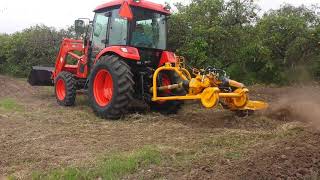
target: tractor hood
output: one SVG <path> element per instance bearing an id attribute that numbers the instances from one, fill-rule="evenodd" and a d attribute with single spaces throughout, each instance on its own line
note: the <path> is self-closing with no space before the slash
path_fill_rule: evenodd
<path id="1" fill-rule="evenodd" d="M 114 6 L 122 5 L 125 1 L 126 3 L 127 1 L 128 5 L 148 9 L 169 15 L 171 14 L 169 9 L 164 6 L 160 4 L 155 3 L 145 0 L 112 0 L 112 1 L 105 3 L 95 8 L 94 12 L 104 9 L 113 7 Z"/>

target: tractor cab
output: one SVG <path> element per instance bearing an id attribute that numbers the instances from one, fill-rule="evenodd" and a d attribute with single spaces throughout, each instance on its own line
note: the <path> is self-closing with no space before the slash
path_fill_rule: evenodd
<path id="1" fill-rule="evenodd" d="M 139 63 L 155 68 L 159 66 L 160 61 L 162 54 L 167 48 L 167 18 L 170 14 L 170 10 L 169 6 L 164 6 L 147 1 L 139 0 L 129 0 L 127 1 L 115 0 L 99 6 L 94 10 L 95 14 L 91 27 L 92 32 L 86 36 L 89 48 L 89 61 L 93 61 L 97 59 L 101 56 L 101 52 L 104 51 L 110 50 L 110 52 L 116 53 L 126 59 L 132 59 L 139 60 Z M 81 29 L 84 23 L 78 20 L 75 23 L 77 29 Z M 118 47 L 120 47 L 119 51 L 113 50 Z"/>

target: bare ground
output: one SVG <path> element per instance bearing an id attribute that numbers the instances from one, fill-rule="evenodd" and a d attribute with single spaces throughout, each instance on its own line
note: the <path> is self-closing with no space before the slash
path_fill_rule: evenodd
<path id="1" fill-rule="evenodd" d="M 266 99 L 272 107 L 269 111 L 244 118 L 235 117 L 233 113 L 225 111 L 219 108 L 214 110 L 203 109 L 198 103 L 187 103 L 177 116 L 164 116 L 157 113 L 131 114 L 119 121 L 107 121 L 96 118 L 89 106 L 85 96 L 78 96 L 76 107 L 67 108 L 57 106 L 52 88 L 42 87 L 30 87 L 25 81 L 4 76 L 0 76 L 0 101 L 8 99 L 16 102 L 16 109 L 0 108 L 0 175 L 6 176 L 13 175 L 18 178 L 29 179 L 34 171 L 49 171 L 53 169 L 73 166 L 80 167 L 89 167 L 94 166 L 98 159 L 107 153 L 126 152 L 141 148 L 147 145 L 157 146 L 163 154 L 163 162 L 159 165 L 140 169 L 135 173 L 122 178 L 127 179 L 135 179 L 139 178 L 152 179 L 284 179 L 292 178 L 296 179 L 319 178 L 320 166 L 320 134 L 317 129 L 320 121 L 318 114 L 320 110 L 318 95 L 319 89 L 317 84 L 296 92 L 297 87 L 288 87 L 282 88 L 257 86 L 252 88 L 253 97 L 259 99 Z"/>

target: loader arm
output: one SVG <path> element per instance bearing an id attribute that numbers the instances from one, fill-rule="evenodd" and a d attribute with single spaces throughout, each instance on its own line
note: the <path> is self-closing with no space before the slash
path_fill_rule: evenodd
<path id="1" fill-rule="evenodd" d="M 62 41 L 61 47 L 60 45 L 60 50 L 56 59 L 55 68 L 55 69 L 52 76 L 54 80 L 57 77 L 60 72 L 65 71 L 70 72 L 79 78 L 86 78 L 88 73 L 87 60 L 87 56 L 85 55 L 86 49 L 84 45 L 82 40 L 78 40 L 70 39 L 67 38 Z M 72 58 L 77 60 L 77 64 L 73 65 L 67 64 L 67 57 L 68 55 Z"/>

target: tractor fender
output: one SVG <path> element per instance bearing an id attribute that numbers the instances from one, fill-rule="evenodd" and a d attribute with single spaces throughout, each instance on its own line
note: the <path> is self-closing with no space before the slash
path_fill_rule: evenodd
<path id="1" fill-rule="evenodd" d="M 100 58 L 102 56 L 109 53 L 114 53 L 126 59 L 138 61 L 140 61 L 140 55 L 138 49 L 133 47 L 125 46 L 109 46 L 111 47 L 107 47 L 100 52 L 96 57 L 94 63 L 96 63 Z"/>
<path id="2" fill-rule="evenodd" d="M 176 60 L 175 53 L 167 51 L 163 51 L 161 57 L 158 67 L 160 67 L 164 65 L 166 63 L 176 63 Z"/>

